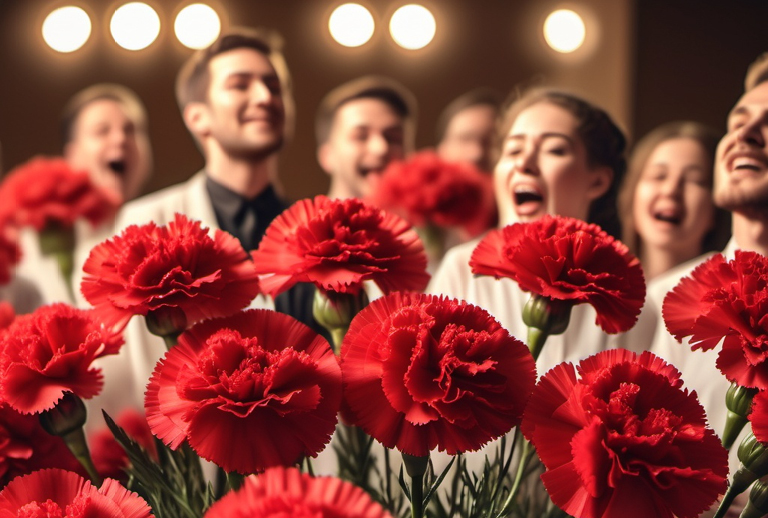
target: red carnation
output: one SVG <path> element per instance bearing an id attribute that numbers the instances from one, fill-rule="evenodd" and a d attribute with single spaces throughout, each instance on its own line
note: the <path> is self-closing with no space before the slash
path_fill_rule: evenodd
<path id="1" fill-rule="evenodd" d="M 17 231 L 8 221 L 4 222 L 0 215 L 0 285 L 6 284 L 11 281 L 13 267 L 18 264 L 21 258 L 21 251 L 17 237 Z"/>
<path id="2" fill-rule="evenodd" d="M 484 444 L 504 434 L 519 423 L 524 408 L 535 382 L 535 364 L 526 346 L 512 336 L 482 308 L 447 298 L 430 295 L 395 293 L 372 302 L 353 319 L 342 346 L 341 356 L 345 402 L 351 413 L 350 420 L 384 445 L 410 455 L 423 457 L 436 447 L 451 454 L 479 449 Z"/>
<path id="3" fill-rule="evenodd" d="M 97 488 L 78 474 L 58 469 L 46 469 L 12 480 L 0 494 L 0 515 L 18 517 L 113 518 L 148 518 L 152 516 L 150 507 L 140 496 L 127 490 L 114 480 L 108 479 L 102 484 L 101 488 Z"/>
<path id="4" fill-rule="evenodd" d="M 695 394 L 683 389 L 678 370 L 649 352 L 640 355 L 621 349 L 600 352 L 584 360 L 578 366 L 579 380 L 572 364 L 564 363 L 552 368 L 538 383 L 526 409 L 522 425 L 525 436 L 531 440 L 547 470 L 541 477 L 554 503 L 567 513 L 577 518 L 621 517 L 625 518 L 674 517 L 684 518 L 697 516 L 711 505 L 726 489 L 727 453 L 712 430 L 707 428 L 705 413 Z"/>
<path id="5" fill-rule="evenodd" d="M 273 297 L 285 291 L 298 282 L 311 282 L 324 291 L 358 294 L 364 280 L 372 280 L 386 293 L 396 290 L 423 291 L 429 279 L 426 269 L 427 261 L 423 246 L 417 235 L 403 219 L 366 204 L 357 199 L 331 200 L 323 196 L 298 201 L 271 223 L 258 249 L 252 253 L 259 274 L 262 288 Z"/>
<path id="6" fill-rule="evenodd" d="M 474 274 L 513 278 L 521 289 L 554 300 L 568 302 L 572 304 L 590 303 L 597 312 L 596 322 L 606 333 L 618 333 L 630 329 L 636 321 L 645 299 L 645 283 L 639 260 L 630 254 L 626 246 L 603 231 L 597 226 L 576 219 L 556 216 L 545 216 L 536 222 L 515 224 L 488 233 L 474 250 L 470 263 Z"/>
<path id="7" fill-rule="evenodd" d="M 406 161 L 395 161 L 389 165 L 383 174 L 373 202 L 384 209 L 398 213 L 415 226 L 423 226 L 430 224 L 440 227 L 463 227 L 471 235 L 477 235 L 486 229 L 494 208 L 491 177 L 483 173 L 469 163 L 456 163 L 443 161 L 434 151 L 426 150 L 414 154 Z"/>
<path id="8" fill-rule="evenodd" d="M 12 170 L 0 185 L 0 221 L 12 220 L 17 226 L 32 226 L 39 232 L 49 225 L 70 228 L 78 218 L 83 217 L 95 226 L 113 215 L 121 202 L 112 192 L 94 185 L 85 171 L 73 171 L 63 158 L 36 157 Z"/>
<path id="9" fill-rule="evenodd" d="M 100 370 L 92 366 L 93 360 L 109 354 L 117 354 L 123 343 L 122 337 L 107 330 L 94 320 L 93 312 L 74 308 L 62 303 L 39 307 L 33 314 L 18 316 L 0 337 L 0 396 L 16 410 L 23 413 L 39 413 L 52 408 L 68 391 L 86 400 L 100 393 L 103 382 Z"/>
<path id="10" fill-rule="evenodd" d="M 207 511 L 203 518 L 280 518 L 290 516 L 294 518 L 392 518 L 389 514 L 364 491 L 359 487 L 337 478 L 327 477 L 313 477 L 294 468 L 275 467 L 269 469 L 260 475 L 248 478 L 240 490 L 227 494 Z"/>
<path id="11" fill-rule="evenodd" d="M 113 478 L 122 482 L 126 481 L 125 469 L 129 466 L 129 460 L 126 452 L 118 443 L 109 429 L 106 426 L 88 435 L 88 443 L 92 458 L 97 471 L 102 478 Z M 115 420 L 116 424 L 125 431 L 128 436 L 144 448 L 153 458 L 158 458 L 154 438 L 144 415 L 134 409 L 130 408 L 120 413 Z"/>
<path id="12" fill-rule="evenodd" d="M 667 294 L 663 303 L 662 312 L 668 331 L 679 341 L 689 336 L 692 349 L 711 350 L 722 341 L 723 345 L 716 363 L 718 369 L 730 380 L 744 387 L 768 388 L 768 297 L 768 258 L 754 252 L 736 251 L 734 260 L 728 261 L 721 255 L 715 255 L 694 269 L 689 276 L 683 278 L 674 289 Z"/>
<path id="13" fill-rule="evenodd" d="M 341 373 L 336 358 L 327 342 L 308 327 L 287 315 L 267 310 L 249 310 L 229 317 L 201 322 L 181 335 L 178 346 L 171 349 L 157 365 L 147 388 L 145 403 L 149 425 L 155 435 L 175 450 L 185 439 L 200 456 L 216 463 L 227 471 L 253 473 L 271 466 L 293 464 L 303 455 L 315 456 L 329 441 L 334 430 L 341 399 Z"/>
<path id="14" fill-rule="evenodd" d="M 160 227 L 153 223 L 141 226 L 130 226 L 119 235 L 94 247 L 83 268 L 86 275 L 81 286 L 84 297 L 95 306 L 96 313 L 107 323 L 123 327 L 133 315 L 153 314 L 160 320 L 182 312 L 189 324 L 203 319 L 229 315 L 247 306 L 259 292 L 258 278 L 253 265 L 237 239 L 218 229 L 212 238 L 200 222 L 190 220 L 184 215 L 176 214 L 173 222 Z"/>
<path id="15" fill-rule="evenodd" d="M 8 328 L 15 318 L 15 311 L 13 307 L 9 302 L 5 301 L 0 301 L 0 332 Z"/>
<path id="16" fill-rule="evenodd" d="M 4 487 L 9 481 L 18 476 L 28 474 L 39 469 L 55 467 L 85 473 L 80 464 L 69 450 L 61 437 L 54 436 L 45 431 L 40 424 L 39 417 L 35 415 L 24 415 L 15 411 L 6 404 L 0 404 L 0 488 Z"/>

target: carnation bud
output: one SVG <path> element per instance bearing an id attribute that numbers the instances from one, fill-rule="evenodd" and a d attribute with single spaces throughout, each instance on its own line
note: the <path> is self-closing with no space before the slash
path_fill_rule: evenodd
<path id="1" fill-rule="evenodd" d="M 187 327 L 187 317 L 183 310 L 174 306 L 163 306 L 159 308 L 148 312 L 145 318 L 148 330 L 153 334 L 164 338 L 168 347 L 174 345 L 178 335 L 185 331 Z"/>
<path id="2" fill-rule="evenodd" d="M 40 413 L 39 417 L 42 427 L 50 434 L 56 436 L 65 436 L 72 432 L 82 428 L 86 421 L 87 413 L 83 402 L 78 396 L 68 391 L 54 408 Z"/>
<path id="3" fill-rule="evenodd" d="M 768 474 L 768 449 L 761 443 L 756 438 L 752 432 L 740 443 L 738 450 L 738 457 L 743 465 L 734 473 L 731 487 L 728 491 L 738 494 L 744 491 L 756 480 Z"/>
<path id="4" fill-rule="evenodd" d="M 523 321 L 529 327 L 540 329 L 550 335 L 562 334 L 567 329 L 573 304 L 569 302 L 553 300 L 544 296 L 533 294 L 529 299 L 523 310 Z"/>
<path id="5" fill-rule="evenodd" d="M 523 321 L 529 327 L 528 340 L 528 345 L 533 357 L 537 359 L 548 336 L 565 332 L 569 324 L 571 310 L 573 306 L 572 302 L 554 300 L 544 296 L 532 294 L 523 309 Z"/>
<path id="6" fill-rule="evenodd" d="M 73 252 L 75 245 L 75 236 L 74 227 L 64 227 L 57 223 L 53 222 L 49 222 L 39 234 L 39 241 L 42 254 L 47 255 L 51 255 L 63 252 Z"/>
<path id="7" fill-rule="evenodd" d="M 411 478 L 418 478 L 423 477 L 427 470 L 429 463 L 430 456 L 413 456 L 402 452 L 402 458 L 406 471 Z"/>
<path id="8" fill-rule="evenodd" d="M 768 483 L 757 481 L 752 487 L 747 503 L 739 518 L 759 518 L 768 514 Z"/>
<path id="9" fill-rule="evenodd" d="M 751 411 L 752 400 L 758 389 L 743 387 L 733 382 L 729 388 L 726 395 L 726 408 L 728 409 L 725 427 L 722 439 L 722 444 L 726 449 L 730 449 L 739 434 L 748 421 L 747 417 Z"/>
<path id="10" fill-rule="evenodd" d="M 335 351 L 339 350 L 343 337 L 355 315 L 361 311 L 369 302 L 366 292 L 362 288 L 357 294 L 326 292 L 316 288 L 313 304 L 313 316 L 317 322 L 329 331 L 333 339 Z"/>

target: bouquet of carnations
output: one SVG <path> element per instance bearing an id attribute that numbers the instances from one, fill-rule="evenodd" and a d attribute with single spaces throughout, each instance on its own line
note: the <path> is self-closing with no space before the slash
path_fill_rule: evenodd
<path id="1" fill-rule="evenodd" d="M 81 311 L 59 303 L 16 318 L 0 335 L 0 475 L 5 486 L 0 495 L 0 516 L 179 517 L 503 517 L 507 516 L 642 517 L 696 517 L 726 491 L 727 456 L 694 394 L 683 389 L 679 371 L 654 354 L 607 350 L 573 364 L 560 364 L 537 379 L 535 359 L 549 335 L 565 332 L 572 306 L 586 302 L 597 309 L 597 324 L 610 334 L 625 331 L 635 323 L 646 291 L 638 259 L 597 227 L 563 217 L 492 231 L 477 247 L 471 265 L 476 274 L 511 277 L 533 295 L 522 316 L 530 330 L 527 346 L 512 336 L 485 309 L 455 299 L 419 293 L 427 286 L 426 259 L 419 237 L 403 219 L 356 200 L 330 200 L 321 196 L 296 203 L 271 224 L 257 251 L 247 254 L 235 239 L 222 231 L 210 232 L 179 214 L 169 225 L 133 226 L 95 248 L 86 263 L 82 291 L 94 309 Z M 121 331 L 134 315 L 144 316 L 149 331 L 164 338 L 168 348 L 148 381 L 144 402 L 146 421 L 131 414 L 107 422 L 112 433 L 86 445 L 83 400 L 97 395 L 105 381 L 93 360 L 121 352 Z M 274 297 L 301 281 L 315 284 L 314 317 L 329 330 L 333 344 L 291 317 L 268 309 L 245 309 L 259 292 Z M 315 458 L 331 444 L 339 462 L 336 476 L 316 476 Z M 499 449 L 476 470 L 464 456 L 493 444 Z M 206 478 L 200 459 L 214 463 L 216 473 Z"/>

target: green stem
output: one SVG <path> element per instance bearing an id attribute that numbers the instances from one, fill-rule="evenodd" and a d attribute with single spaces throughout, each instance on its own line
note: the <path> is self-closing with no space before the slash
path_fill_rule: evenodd
<path id="1" fill-rule="evenodd" d="M 424 497 L 423 488 L 423 483 L 424 473 L 411 476 L 411 514 L 412 518 L 423 518 L 423 501 Z"/>
<path id="2" fill-rule="evenodd" d="M 340 352 L 340 349 L 345 335 L 349 327 L 337 327 L 329 330 L 333 342 L 333 346 L 334 352 L 337 356 Z"/>
<path id="3" fill-rule="evenodd" d="M 721 439 L 722 444 L 725 449 L 730 450 L 738 436 L 744 427 L 749 421 L 745 418 L 728 409 L 723 435 Z"/>
<path id="4" fill-rule="evenodd" d="M 165 343 L 167 350 L 171 350 L 172 348 L 178 344 L 178 336 L 180 336 L 175 334 L 173 335 L 166 335 L 162 337 Z"/>
<path id="5" fill-rule="evenodd" d="M 497 517 L 507 516 L 510 512 L 513 506 L 523 480 L 525 471 L 530 461 L 535 453 L 535 449 L 533 448 L 532 444 L 523 438 L 519 427 L 515 433 L 515 442 L 522 442 L 522 450 L 514 482 L 509 494 L 502 508 Z"/>
<path id="6" fill-rule="evenodd" d="M 102 479 L 96 469 L 89 452 L 84 432 L 82 428 L 78 428 L 62 436 L 65 443 L 69 449 L 84 468 L 88 474 L 91 481 L 95 486 L 100 487 L 102 483 Z"/>
<path id="7" fill-rule="evenodd" d="M 237 491 L 241 487 L 244 482 L 245 478 L 242 474 L 235 472 L 227 472 L 227 484 L 231 491 Z"/>
<path id="8" fill-rule="evenodd" d="M 737 496 L 745 491 L 758 477 L 754 475 L 751 471 L 742 467 L 733 474 L 733 479 L 720 503 L 717 511 L 713 518 L 723 518 Z"/>
<path id="9" fill-rule="evenodd" d="M 527 343 L 534 360 L 537 360 L 545 344 L 549 334 L 543 330 L 528 326 Z"/>
<path id="10" fill-rule="evenodd" d="M 56 257 L 60 272 L 64 280 L 68 295 L 73 305 L 77 302 L 73 285 L 72 280 L 74 268 L 74 260 L 72 251 L 65 251 L 56 251 Z"/>

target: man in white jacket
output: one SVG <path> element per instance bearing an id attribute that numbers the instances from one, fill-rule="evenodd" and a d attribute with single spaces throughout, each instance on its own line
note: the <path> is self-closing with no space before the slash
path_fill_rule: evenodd
<path id="1" fill-rule="evenodd" d="M 195 140 L 205 159 L 204 169 L 185 182 L 145 196 L 125 205 L 118 217 L 118 230 L 133 224 L 145 224 L 152 221 L 160 225 L 170 222 L 176 213 L 181 213 L 211 229 L 224 229 L 239 239 L 246 250 L 254 249 L 271 221 L 288 206 L 277 195 L 273 185 L 277 171 L 277 155 L 283 144 L 286 124 L 292 108 L 288 70 L 272 35 L 239 27 L 221 35 L 211 46 L 196 53 L 183 65 L 177 77 L 176 94 L 185 124 Z M 148 332 L 142 318 L 133 318 L 125 332 L 126 344 L 119 355 L 104 361 L 105 389 L 92 406 L 104 408 L 112 415 L 127 405 L 142 409 L 144 389 L 153 369 L 166 350 L 162 340 Z M 260 295 L 251 307 L 274 308 L 274 302 Z M 300 293 L 283 304 L 286 308 L 305 305 Z"/>

